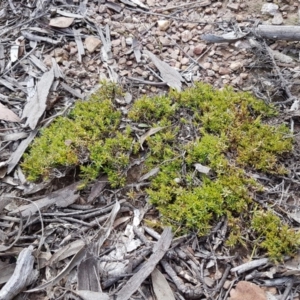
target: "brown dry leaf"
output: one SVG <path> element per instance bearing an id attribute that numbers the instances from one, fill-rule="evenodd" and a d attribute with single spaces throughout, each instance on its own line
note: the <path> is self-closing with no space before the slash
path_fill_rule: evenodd
<path id="1" fill-rule="evenodd" d="M 61 17 L 56 17 L 58 18 L 54 18 L 50 20 L 49 25 L 54 27 L 63 28 L 67 28 L 73 23 L 74 19 L 75 18 Z"/>
<path id="2" fill-rule="evenodd" d="M 14 112 L 2 104 L 0 102 L 0 119 L 5 121 L 14 122 L 20 122 L 21 120 Z"/>
<path id="3" fill-rule="evenodd" d="M 162 127 L 155 127 L 157 128 L 152 128 L 144 134 L 139 138 L 139 142 L 141 146 L 142 150 L 143 149 L 142 144 L 143 146 L 144 141 L 150 136 L 158 132 L 164 128 Z"/>
<path id="4" fill-rule="evenodd" d="M 267 300 L 267 297 L 264 291 L 258 286 L 257 285 L 250 282 L 245 281 L 241 281 L 237 284 L 236 288 L 231 290 L 230 295 L 230 300 Z"/>

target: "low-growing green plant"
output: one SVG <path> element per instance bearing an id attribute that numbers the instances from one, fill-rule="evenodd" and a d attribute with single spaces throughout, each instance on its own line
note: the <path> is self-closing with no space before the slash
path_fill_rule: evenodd
<path id="1" fill-rule="evenodd" d="M 78 101 L 68 117 L 60 117 L 47 128 L 41 131 L 41 135 L 35 140 L 28 153 L 24 155 L 22 167 L 30 180 L 51 176 L 51 169 L 69 166 L 80 166 L 81 175 L 87 182 L 94 179 L 101 173 L 107 174 L 112 187 L 122 186 L 126 183 L 125 171 L 131 160 L 139 155 L 138 141 L 132 132 L 137 123 L 150 128 L 161 127 L 156 133 L 148 136 L 143 144 L 143 153 L 146 157 L 143 170 L 144 174 L 155 168 L 159 168 L 158 174 L 150 178 L 151 184 L 146 190 L 150 200 L 158 209 L 161 215 L 161 222 L 171 225 L 179 232 L 197 231 L 199 235 L 205 235 L 220 217 L 226 216 L 232 229 L 227 244 L 233 246 L 237 243 L 244 243 L 243 238 L 244 226 L 249 226 L 257 238 L 257 246 L 267 250 L 272 259 L 280 259 L 284 253 L 292 253 L 300 243 L 299 236 L 284 225 L 279 224 L 280 219 L 271 212 L 261 213 L 257 212 L 251 213 L 253 205 L 253 196 L 262 190 L 262 186 L 250 175 L 252 171 L 259 171 L 271 174 L 280 174 L 287 172 L 277 159 L 282 155 L 292 150 L 292 138 L 288 137 L 288 128 L 284 126 L 270 126 L 264 120 L 277 114 L 275 108 L 266 104 L 247 93 L 238 93 L 229 88 L 215 90 L 209 85 L 199 83 L 183 92 L 171 91 L 166 96 L 144 97 L 135 101 L 128 113 L 129 126 L 120 128 L 122 113 L 114 106 L 114 97 L 122 93 L 114 84 L 106 84 L 87 101 Z M 207 175 L 198 171 L 195 164 L 201 164 L 212 169 Z M 273 221 L 279 226 L 270 226 Z M 283 245 L 279 246 L 281 238 Z M 292 239 L 297 240 L 293 245 Z"/>
<path id="2" fill-rule="evenodd" d="M 256 242 L 260 247 L 264 248 L 273 259 L 278 260 L 282 260 L 282 254 L 291 255 L 295 254 L 295 251 L 300 242 L 300 233 L 295 233 L 295 231 L 290 228 L 280 220 L 280 218 L 271 211 L 266 211 L 258 210 L 254 212 L 252 220 L 251 226 L 258 237 Z"/>
<path id="3" fill-rule="evenodd" d="M 35 139 L 32 145 L 29 153 L 24 154 L 24 158 L 22 166 L 29 179 L 34 181 L 42 177 L 45 178 L 51 177 L 51 173 L 54 168 L 58 168 L 74 166 L 80 166 L 81 176 L 85 182 L 96 179 L 100 172 L 106 172 L 113 188 L 125 183 L 124 171 L 128 164 L 134 141 L 131 135 L 130 126 L 120 131 L 119 127 L 121 120 L 122 113 L 115 109 L 113 102 L 114 97 L 121 95 L 121 90 L 117 86 L 110 84 L 103 84 L 102 88 L 90 97 L 89 101 L 78 101 L 68 116 L 64 117 L 59 117 L 48 127 L 42 130 L 39 138 Z"/>

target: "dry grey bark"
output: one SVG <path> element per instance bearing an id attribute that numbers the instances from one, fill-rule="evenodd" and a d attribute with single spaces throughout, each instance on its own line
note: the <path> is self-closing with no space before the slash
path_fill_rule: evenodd
<path id="1" fill-rule="evenodd" d="M 34 247 L 30 246 L 22 250 L 19 255 L 14 273 L 8 281 L 3 287 L 0 292 L 0 300 L 8 300 L 13 299 L 13 297 L 19 294 L 24 288 L 32 283 L 36 279 L 38 272 L 33 269 L 34 258 L 32 254 L 33 248 Z"/>
<path id="2" fill-rule="evenodd" d="M 251 31 L 257 36 L 267 39 L 279 40 L 298 41 L 300 40 L 300 33 L 299 26 L 287 26 L 265 25 L 260 25 Z M 200 35 L 202 39 L 210 43 L 232 43 L 237 41 L 245 37 L 250 33 L 242 33 L 231 32 L 221 35 L 210 34 L 206 34 Z"/>
<path id="3" fill-rule="evenodd" d="M 299 41 L 300 39 L 300 27 L 298 26 L 286 26 L 266 25 L 260 25 L 254 30 L 255 34 L 267 39 L 283 40 L 294 41 Z"/>

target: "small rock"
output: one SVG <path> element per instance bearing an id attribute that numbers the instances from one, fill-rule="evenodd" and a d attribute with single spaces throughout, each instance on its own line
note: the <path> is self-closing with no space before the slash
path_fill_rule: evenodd
<path id="1" fill-rule="evenodd" d="M 243 80 L 244 79 L 248 78 L 248 74 L 246 73 L 241 73 L 240 76 Z"/>
<path id="2" fill-rule="evenodd" d="M 208 24 L 203 28 L 202 32 L 203 30 L 203 33 L 210 32 L 212 31 L 213 27 L 213 25 L 212 24 Z"/>
<path id="3" fill-rule="evenodd" d="M 153 44 L 146 44 L 146 48 L 151 51 L 155 50 L 154 49 L 154 48 Z"/>
<path id="4" fill-rule="evenodd" d="M 242 80 L 240 76 L 236 77 L 238 78 L 233 79 L 231 83 L 232 83 L 232 85 L 236 86 L 240 86 L 242 84 Z"/>
<path id="5" fill-rule="evenodd" d="M 161 31 L 165 31 L 169 28 L 170 24 L 170 21 L 166 20 L 158 20 L 157 23 L 158 23 L 158 27 Z"/>
<path id="6" fill-rule="evenodd" d="M 212 66 L 212 70 L 217 72 L 218 70 L 219 72 L 219 66 L 214 62 Z"/>
<path id="7" fill-rule="evenodd" d="M 283 22 L 283 17 L 281 13 L 276 13 L 273 18 L 272 20 L 272 24 L 275 25 L 281 25 Z"/>
<path id="8" fill-rule="evenodd" d="M 172 41 L 166 37 L 160 36 L 159 39 L 160 43 L 164 46 L 169 46 L 170 45 Z"/>
<path id="9" fill-rule="evenodd" d="M 173 51 L 170 53 L 170 57 L 174 59 L 177 59 L 179 53 L 177 51 Z"/>
<path id="10" fill-rule="evenodd" d="M 121 40 L 119 39 L 115 39 L 117 40 L 113 40 L 111 43 L 112 46 L 115 47 L 121 45 Z"/>
<path id="11" fill-rule="evenodd" d="M 89 71 L 94 72 L 95 71 L 95 67 L 93 66 L 89 66 L 88 69 Z"/>
<path id="12" fill-rule="evenodd" d="M 215 74 L 216 73 L 212 70 L 207 70 L 207 74 L 209 77 L 213 77 Z"/>
<path id="13" fill-rule="evenodd" d="M 207 62 L 204 62 L 206 63 L 202 63 L 204 64 L 202 65 L 204 69 L 210 69 L 211 67 L 211 63 Z"/>
<path id="14" fill-rule="evenodd" d="M 232 62 L 230 65 L 230 69 L 234 71 L 235 71 L 241 68 L 243 65 L 241 62 Z"/>
<path id="15" fill-rule="evenodd" d="M 128 46 L 131 46 L 133 42 L 133 38 L 132 37 L 128 37 L 128 39 L 127 37 L 125 41 Z"/>
<path id="16" fill-rule="evenodd" d="M 195 55 L 199 55 L 202 54 L 202 53 L 206 48 L 207 47 L 206 44 L 202 43 L 200 43 L 196 45 L 193 51 Z"/>
<path id="17" fill-rule="evenodd" d="M 236 15 L 236 20 L 239 22 L 241 22 L 245 20 L 245 17 L 243 15 L 239 14 Z"/>
<path id="18" fill-rule="evenodd" d="M 237 11 L 239 10 L 239 3 L 228 3 L 227 5 L 227 9 L 228 8 L 232 10 Z"/>
<path id="19" fill-rule="evenodd" d="M 177 69 L 180 69 L 181 67 L 181 63 L 180 62 L 176 62 L 174 67 Z"/>
<path id="20" fill-rule="evenodd" d="M 69 52 L 71 56 L 72 55 L 73 55 L 77 53 L 78 51 L 77 47 L 71 47 Z"/>
<path id="21" fill-rule="evenodd" d="M 277 5 L 273 3 L 266 3 L 264 4 L 263 5 L 261 11 L 262 14 L 266 14 L 271 15 L 273 16 L 279 12 L 278 9 L 279 9 L 278 5 Z"/>
<path id="22" fill-rule="evenodd" d="M 118 64 L 120 64 L 121 65 L 126 63 L 127 61 L 128 60 L 124 57 L 122 57 L 121 59 L 120 57 Z"/>
<path id="23" fill-rule="evenodd" d="M 145 71 L 144 70 L 142 74 L 143 78 L 147 78 L 149 76 L 149 72 Z"/>
<path id="24" fill-rule="evenodd" d="M 212 278 L 208 277 L 204 277 L 204 282 L 205 282 L 207 286 L 212 287 L 213 286 L 215 282 Z"/>
<path id="25" fill-rule="evenodd" d="M 49 67 L 52 67 L 52 59 L 51 55 L 46 55 L 43 61 L 44 64 Z"/>
<path id="26" fill-rule="evenodd" d="M 151 6 L 155 6 L 155 1 L 153 0 L 147 0 L 146 3 L 147 1 L 147 5 L 151 7 Z"/>
<path id="27" fill-rule="evenodd" d="M 220 67 L 218 72 L 219 72 L 220 75 L 225 75 L 230 73 L 231 72 L 228 68 L 222 67 Z"/>
<path id="28" fill-rule="evenodd" d="M 191 40 L 193 36 L 192 37 L 192 33 L 188 30 L 186 30 L 181 33 L 181 38 L 183 42 L 187 42 Z"/>
<path id="29" fill-rule="evenodd" d="M 68 59 L 68 55 L 67 51 L 61 48 L 56 48 L 58 49 L 54 49 L 50 54 L 52 56 L 56 58 L 61 57 L 66 60 Z"/>
<path id="30" fill-rule="evenodd" d="M 134 72 L 140 75 L 142 75 L 143 71 L 140 67 L 138 67 L 134 69 Z"/>
<path id="31" fill-rule="evenodd" d="M 101 40 L 93 36 L 88 36 L 85 40 L 85 45 L 87 49 L 90 53 L 93 53 L 96 49 L 101 43 Z"/>
<path id="32" fill-rule="evenodd" d="M 182 57 L 181 64 L 183 65 L 187 65 L 189 63 L 189 59 L 185 57 L 183 59 Z"/>

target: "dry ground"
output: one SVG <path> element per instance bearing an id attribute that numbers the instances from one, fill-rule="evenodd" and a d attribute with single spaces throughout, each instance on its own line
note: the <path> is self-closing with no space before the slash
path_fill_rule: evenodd
<path id="1" fill-rule="evenodd" d="M 47 288 L 28 294 L 17 291 L 17 299 L 129 299 L 128 294 L 134 299 L 279 299 L 299 299 L 299 257 L 278 265 L 271 264 L 267 258 L 253 257 L 243 248 L 230 252 L 222 245 L 227 228 L 225 220 L 221 221 L 205 242 L 192 234 L 173 241 L 167 229 L 163 234 L 147 227 L 142 221 L 145 214 L 155 220 L 157 213 L 143 198 L 130 201 L 123 192 L 104 188 L 101 177 L 95 184 L 79 194 L 76 189 L 75 177 L 67 173 L 58 174 L 52 182 L 33 184 L 27 182 L 19 165 L 20 158 L 41 127 L 47 126 L 56 116 L 63 114 L 78 99 L 87 97 L 97 86 L 100 79 L 108 79 L 120 83 L 133 101 L 144 94 L 161 94 L 168 90 L 168 82 L 162 82 L 154 65 L 142 51 L 147 50 L 178 71 L 185 78 L 184 88 L 198 81 L 208 82 L 218 89 L 230 84 L 237 90 L 248 90 L 266 102 L 275 103 L 282 112 L 274 122 L 292 124 L 295 137 L 295 152 L 286 163 L 291 175 L 267 182 L 273 204 L 278 206 L 294 228 L 298 228 L 299 184 L 298 147 L 299 117 L 298 110 L 289 111 L 299 92 L 299 42 L 265 40 L 270 48 L 284 55 L 274 64 L 263 48 L 253 46 L 248 37 L 233 43 L 209 44 L 200 37 L 204 34 L 222 34 L 239 30 L 247 32 L 260 21 L 271 25 L 273 16 L 260 14 L 264 1 L 158 1 L 154 0 L 138 1 L 77 1 L 73 0 L 47 1 L 24 1 L 10 0 L 0 2 L 0 178 L 0 283 L 2 287 L 0 299 L 12 299 L 6 294 L 7 289 L 16 290 L 17 283 L 4 287 L 16 267 L 16 260 L 23 249 L 27 249 L 25 260 L 34 270 L 19 269 L 27 280 L 22 290 L 32 289 L 52 280 L 63 271 L 63 276 Z M 283 25 L 298 25 L 298 1 L 278 1 Z M 28 105 L 36 88 L 40 94 L 33 106 Z M 50 80 L 47 73 L 51 68 L 56 75 Z M 41 211 L 44 228 L 36 208 L 37 203 Z M 159 266 L 153 271 L 149 267 L 149 261 Z M 136 286 L 129 280 L 133 274 L 139 274 L 134 282 Z M 136 173 L 132 172 L 131 182 L 135 185 Z M 75 262 L 76 268 L 70 267 L 64 272 L 64 268 Z M 85 290 L 96 291 L 95 295 L 82 292 Z M 163 261 L 159 254 L 160 250 L 165 255 Z M 263 45 L 263 41 L 257 37 L 258 44 Z M 16 283 L 22 280 L 15 274 Z M 39 201 L 32 205 L 27 201 Z M 254 261 L 258 265 L 247 264 Z M 79 257 L 83 252 L 85 259 Z"/>

